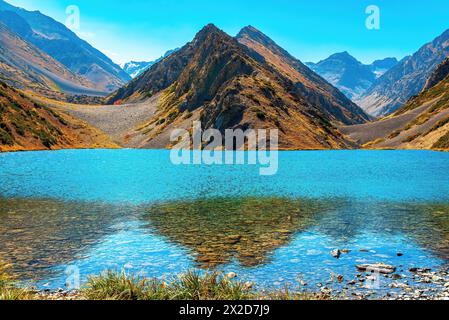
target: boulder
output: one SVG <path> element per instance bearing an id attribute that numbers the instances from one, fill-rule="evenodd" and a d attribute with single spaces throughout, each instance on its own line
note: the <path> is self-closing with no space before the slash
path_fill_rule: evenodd
<path id="1" fill-rule="evenodd" d="M 339 249 L 336 249 L 330 252 L 330 253 L 334 258 L 339 259 L 342 253 Z"/>
<path id="2" fill-rule="evenodd" d="M 359 271 L 364 272 L 371 272 L 383 274 L 392 274 L 396 271 L 396 267 L 384 264 L 378 263 L 380 264 L 368 264 L 358 265 L 356 266 Z"/>

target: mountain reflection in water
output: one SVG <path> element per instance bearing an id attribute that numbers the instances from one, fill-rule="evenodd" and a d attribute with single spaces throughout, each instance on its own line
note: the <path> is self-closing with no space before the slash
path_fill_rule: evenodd
<path id="1" fill-rule="evenodd" d="M 271 252 L 282 245 L 287 245 L 297 232 L 303 231 L 313 224 L 316 215 L 326 210 L 326 203 L 319 201 L 293 200 L 278 198 L 215 198 L 190 201 L 174 202 L 152 206 L 148 210 L 147 218 L 151 229 L 157 234 L 166 237 L 171 241 L 190 248 L 199 267 L 208 268 L 229 262 L 234 256 L 244 266 L 256 266 L 266 262 Z"/>
<path id="2" fill-rule="evenodd" d="M 409 266 L 446 263 L 449 259 L 449 205 L 434 203 L 414 203 L 355 201 L 347 199 L 292 199 L 276 197 L 224 197 L 174 201 L 140 205 L 119 205 L 85 202 L 30 199 L 0 199 L 0 260 L 12 264 L 14 274 L 21 279 L 43 281 L 52 278 L 59 287 L 64 279 L 62 267 L 71 264 L 80 265 L 83 277 L 93 273 L 99 273 L 112 265 L 122 269 L 128 264 L 150 276 L 164 275 L 168 272 L 175 274 L 189 268 L 212 269 L 222 270 L 228 268 L 272 282 L 276 280 L 273 270 L 286 276 L 309 272 L 313 267 L 325 271 L 334 268 L 341 273 L 355 273 L 354 266 L 358 261 L 400 263 L 405 268 Z M 330 248 L 351 249 L 351 253 L 339 261 L 329 255 Z M 365 247 L 376 250 L 376 256 L 363 255 L 358 250 Z M 396 252 L 404 252 L 405 256 L 397 261 Z M 319 282 L 324 275 L 315 276 Z"/>

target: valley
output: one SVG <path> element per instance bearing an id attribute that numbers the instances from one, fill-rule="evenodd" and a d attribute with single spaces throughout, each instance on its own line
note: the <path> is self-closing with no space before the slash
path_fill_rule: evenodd
<path id="1" fill-rule="evenodd" d="M 367 148 L 382 149 L 426 149 L 449 150 L 449 57 L 437 67 L 431 75 L 426 85 L 420 94 L 410 99 L 404 106 L 394 113 L 378 121 L 361 125 L 341 127 L 341 131 L 346 134 L 360 144 Z"/>
<path id="2" fill-rule="evenodd" d="M 367 13 L 358 1 L 291 1 L 287 5 L 271 0 L 255 5 L 247 1 L 78 1 L 73 5 L 16 0 L 0 1 L 0 301 L 36 299 L 151 300 L 318 300 L 414 300 L 449 299 L 449 80 L 449 32 L 445 15 L 449 4 L 407 4 L 407 18 L 399 5 L 384 1 L 378 17 Z"/>
<path id="3" fill-rule="evenodd" d="M 28 98 L 22 93 L 8 86 L 7 84 L 0 82 L 0 151 L 50 150 L 70 148 L 78 148 L 82 149 L 93 148 L 118 148 L 117 144 L 113 143 L 107 135 L 98 129 L 87 123 L 79 119 L 59 111 L 55 111 L 47 106 L 35 102 Z"/>
<path id="4" fill-rule="evenodd" d="M 279 129 L 279 150 L 380 149 L 424 149 L 445 150 L 449 148 L 444 140 L 448 131 L 447 84 L 447 64 L 437 68 L 446 55 L 448 32 L 444 33 L 413 55 L 398 62 L 395 58 L 378 59 L 369 65 L 363 64 L 346 52 L 335 54 L 317 63 L 303 63 L 254 26 L 243 27 L 234 38 L 210 23 L 199 31 L 192 40 L 182 47 L 172 50 L 153 62 L 131 62 L 124 65 L 126 72 L 102 57 L 97 51 L 61 25 L 42 14 L 18 9 L 2 1 L 0 5 L 0 77 L 8 87 L 47 108 L 84 124 L 117 147 L 126 148 L 159 149 L 171 149 L 170 133 L 175 129 L 189 129 L 194 121 L 199 121 L 204 129 L 213 128 L 223 132 L 228 129 Z M 74 64 L 74 60 L 55 51 L 60 42 L 41 39 L 40 32 L 52 32 L 72 43 L 85 55 L 84 66 Z M 57 147 L 21 142 L 19 138 L 13 147 L 3 145 L 2 150 L 50 149 Z M 398 93 L 394 98 L 377 88 L 385 88 L 399 73 L 405 75 L 393 86 Z M 80 141 L 68 140 L 58 147 L 77 148 Z M 82 146 L 104 146 L 91 142 L 97 139 L 84 136 Z M 4 128 L 9 127 L 7 117 L 0 120 Z M 16 138 L 18 132 L 9 129 Z"/>
<path id="5" fill-rule="evenodd" d="M 107 135 L 116 143 L 122 147 L 127 148 L 138 148 L 144 146 L 147 138 L 139 129 L 139 126 L 151 121 L 155 116 L 158 109 L 159 97 L 157 95 L 142 102 L 119 105 L 82 105 L 51 102 L 47 104 L 55 110 L 61 110 L 96 127 Z M 166 145 L 160 145 L 159 148 L 164 148 Z"/>

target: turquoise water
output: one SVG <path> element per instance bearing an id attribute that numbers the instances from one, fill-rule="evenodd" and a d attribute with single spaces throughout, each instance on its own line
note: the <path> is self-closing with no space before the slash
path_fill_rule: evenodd
<path id="1" fill-rule="evenodd" d="M 231 271 L 264 287 L 275 287 L 305 279 L 311 290 L 317 283 L 326 283 L 332 274 L 341 274 L 349 281 L 357 275 L 356 264 L 384 262 L 398 266 L 398 273 L 406 273 L 410 267 L 437 267 L 446 265 L 449 256 L 449 154 L 423 151 L 354 151 L 280 152 L 278 175 L 260 176 L 258 166 L 176 166 L 171 164 L 168 151 L 129 150 L 67 150 L 54 152 L 0 153 L 0 259 L 12 263 L 19 278 L 50 288 L 63 287 L 67 277 L 65 271 L 68 266 L 78 267 L 83 280 L 106 269 L 125 269 L 150 276 L 167 277 L 189 269 Z M 351 250 L 338 260 L 328 253 L 335 248 Z"/>
<path id="2" fill-rule="evenodd" d="M 339 197 L 364 199 L 402 201 L 416 200 L 445 201 L 449 199 L 449 154 L 423 151 L 340 151 L 318 152 L 280 152 L 279 174 L 272 176 L 259 176 L 258 168 L 254 166 L 176 166 L 171 164 L 168 151 L 127 150 L 95 150 L 85 151 L 36 152 L 0 154 L 0 194 L 9 197 L 34 197 L 88 201 L 101 201 L 115 203 L 130 203 L 134 204 L 183 198 L 209 197 L 227 195 L 276 195 L 292 197 Z"/>

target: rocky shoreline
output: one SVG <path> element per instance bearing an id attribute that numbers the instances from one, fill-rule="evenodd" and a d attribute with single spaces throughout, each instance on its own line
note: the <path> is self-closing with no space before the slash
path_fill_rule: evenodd
<path id="1" fill-rule="evenodd" d="M 430 268 L 412 268 L 403 273 L 378 273 L 369 271 L 358 273 L 355 278 L 347 281 L 341 276 L 336 276 L 328 282 L 324 284 L 320 283 L 316 285 L 316 288 L 307 288 L 307 283 L 300 282 L 302 289 L 291 290 L 299 295 L 303 295 L 312 300 L 421 300 L 449 300 L 449 266 L 433 272 Z M 41 300 L 86 300 L 80 291 L 68 291 L 63 289 L 53 290 L 48 289 L 42 290 L 35 289 L 30 292 Z M 260 300 L 268 299 L 283 300 L 282 296 L 277 295 L 263 289 L 260 293 Z M 239 276 L 232 272 L 225 276 L 231 280 Z M 374 287 L 377 278 L 383 284 L 378 288 Z M 340 289 L 335 287 L 335 283 L 341 283 Z M 253 286 L 252 282 L 249 286 Z"/>
<path id="2" fill-rule="evenodd" d="M 449 268 L 447 267 L 434 271 L 430 268 L 412 268 L 406 271 L 401 269 L 395 274 L 392 268 L 396 271 L 396 267 L 380 264 L 375 264 L 366 269 L 357 267 L 360 272 L 354 278 L 348 281 L 339 275 L 334 277 L 334 281 L 330 281 L 325 284 L 317 284 L 319 292 L 330 297 L 331 299 L 356 300 L 449 300 Z M 342 283 L 338 288 L 335 287 L 335 282 Z"/>

